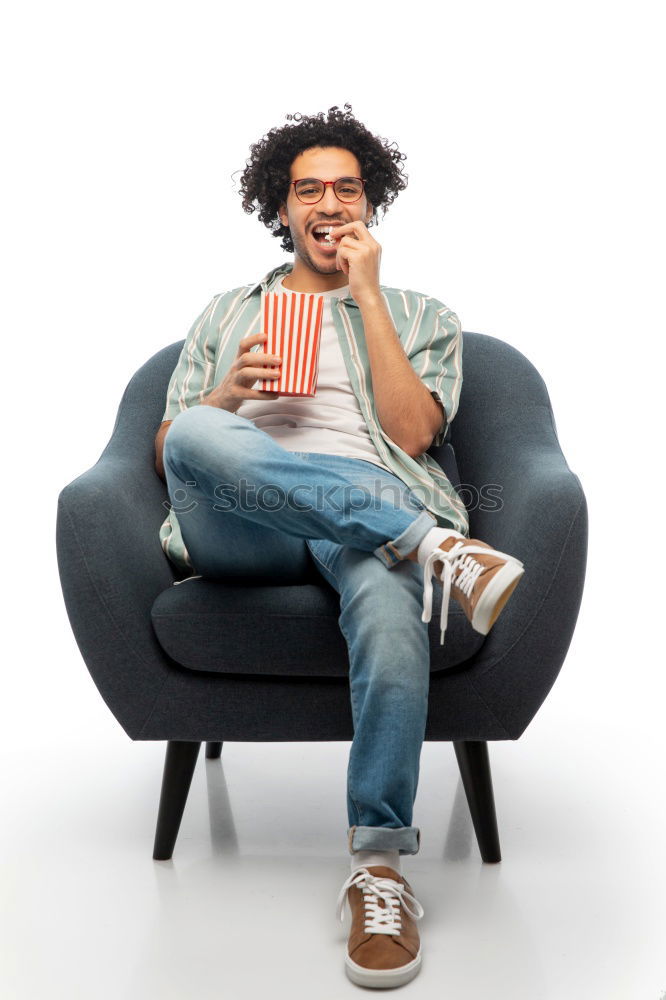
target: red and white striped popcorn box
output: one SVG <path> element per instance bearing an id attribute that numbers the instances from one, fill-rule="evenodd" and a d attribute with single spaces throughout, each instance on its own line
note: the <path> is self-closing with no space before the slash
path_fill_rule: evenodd
<path id="1" fill-rule="evenodd" d="M 261 293 L 261 330 L 268 335 L 259 350 L 268 354 L 275 354 L 282 359 L 280 375 L 278 379 L 259 379 L 256 388 L 262 391 L 267 390 L 289 396 L 312 396 L 316 395 L 324 299 L 323 295 L 286 291 L 279 293 Z"/>

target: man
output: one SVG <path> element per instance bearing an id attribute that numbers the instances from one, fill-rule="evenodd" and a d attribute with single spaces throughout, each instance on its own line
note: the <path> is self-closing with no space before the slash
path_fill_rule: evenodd
<path id="1" fill-rule="evenodd" d="M 348 976 L 361 986 L 399 986 L 418 973 L 422 956 L 416 923 L 424 914 L 401 871 L 400 856 L 419 852 L 420 830 L 411 825 L 428 704 L 432 576 L 444 583 L 440 642 L 444 639 L 450 593 L 462 606 L 473 628 L 488 633 L 523 573 L 522 562 L 468 536 L 468 515 L 454 488 L 426 449 L 441 442 L 457 409 L 462 381 L 462 334 L 457 315 L 433 297 L 380 285 L 381 246 L 367 231 L 377 204 L 386 206 L 405 184 L 396 164 L 403 155 L 387 148 L 357 121 L 332 109 L 326 122 L 319 115 L 272 132 L 255 146 L 243 179 L 244 209 L 258 201 L 261 221 L 272 226 L 295 261 L 271 270 L 260 282 L 215 296 L 193 324 L 168 387 L 164 419 L 156 439 L 156 469 L 167 482 L 172 508 L 159 533 L 165 553 L 185 572 L 216 579 L 240 576 L 299 581 L 312 564 L 340 595 L 340 627 L 348 645 L 354 734 L 349 761 L 347 798 L 351 871 L 338 897 L 338 915 L 344 920 L 345 896 L 351 906 L 352 920 L 345 965 Z M 259 328 L 261 292 L 311 292 L 325 296 L 316 397 L 289 397 L 251 387 L 279 372 L 280 359 L 263 351 L 265 336 Z M 242 483 L 263 498 L 231 507 L 224 491 Z M 304 503 L 295 490 L 317 493 L 318 503 Z M 352 489 L 363 492 L 364 505 L 352 503 Z M 283 502 L 268 502 L 268 488 L 277 491 Z"/>

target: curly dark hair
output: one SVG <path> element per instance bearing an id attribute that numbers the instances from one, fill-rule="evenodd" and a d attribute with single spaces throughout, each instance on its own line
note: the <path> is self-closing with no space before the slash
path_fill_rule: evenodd
<path id="1" fill-rule="evenodd" d="M 259 208 L 259 219 L 277 238 L 282 237 L 281 247 L 288 253 L 295 251 L 289 227 L 282 225 L 278 215 L 279 206 L 286 201 L 289 191 L 291 165 L 299 154 L 312 147 L 334 147 L 345 148 L 355 155 L 361 167 L 361 176 L 367 178 L 365 193 L 373 208 L 373 216 L 368 225 L 377 220 L 377 207 L 384 208 L 384 214 L 399 192 L 406 188 L 408 175 L 403 174 L 400 161 L 406 159 L 406 155 L 387 145 L 386 141 L 371 134 L 366 127 L 353 116 L 350 104 L 345 104 L 345 113 L 336 106 L 329 108 L 327 121 L 322 112 L 310 117 L 299 114 L 285 115 L 288 120 L 296 120 L 300 124 L 271 129 L 261 140 L 250 147 L 251 156 L 242 175 L 240 189 L 243 210 L 249 215 Z"/>

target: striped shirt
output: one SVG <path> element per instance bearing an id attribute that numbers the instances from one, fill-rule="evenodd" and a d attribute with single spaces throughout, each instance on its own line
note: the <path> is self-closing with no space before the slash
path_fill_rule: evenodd
<path id="1" fill-rule="evenodd" d="M 242 286 L 214 296 L 191 326 L 168 386 L 163 421 L 172 420 L 183 410 L 201 403 L 228 372 L 237 356 L 240 340 L 261 328 L 261 292 L 271 292 L 281 278 L 294 268 L 289 262 L 269 271 L 257 284 Z M 438 463 L 427 452 L 412 458 L 386 434 L 380 423 L 373 396 L 371 370 L 364 334 L 361 311 L 352 295 L 335 297 L 331 303 L 335 327 L 349 377 L 373 443 L 382 461 L 435 517 L 439 526 L 452 527 L 469 536 L 469 522 L 466 507 Z M 381 292 L 406 355 L 416 373 L 434 397 L 443 404 L 446 417 L 432 442 L 436 446 L 443 443 L 446 430 L 457 412 L 462 385 L 462 332 L 458 315 L 437 299 L 420 293 L 380 285 Z M 183 540 L 175 512 L 171 508 L 158 533 L 162 548 L 171 561 L 181 569 L 196 573 Z"/>

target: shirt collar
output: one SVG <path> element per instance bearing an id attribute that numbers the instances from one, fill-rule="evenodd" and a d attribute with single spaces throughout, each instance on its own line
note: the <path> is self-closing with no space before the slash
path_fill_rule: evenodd
<path id="1" fill-rule="evenodd" d="M 282 276 L 293 271 L 293 265 L 290 261 L 268 271 L 256 284 L 249 287 L 243 297 L 243 301 L 248 298 L 259 288 L 264 292 L 270 292 L 275 286 Z M 344 297 L 338 296 L 336 298 L 338 302 L 344 302 L 352 306 L 358 306 L 352 295 Z"/>

